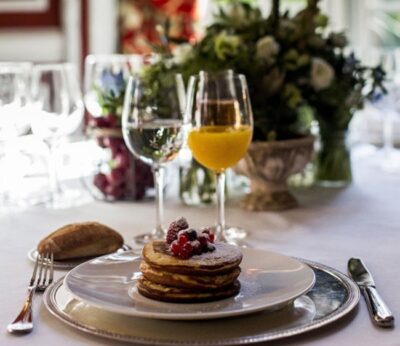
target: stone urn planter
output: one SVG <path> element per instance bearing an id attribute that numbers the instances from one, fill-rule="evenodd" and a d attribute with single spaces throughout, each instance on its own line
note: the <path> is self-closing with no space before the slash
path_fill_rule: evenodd
<path id="1" fill-rule="evenodd" d="M 235 167 L 235 171 L 248 177 L 251 182 L 251 192 L 243 199 L 242 203 L 245 209 L 253 211 L 276 211 L 290 209 L 298 206 L 298 203 L 294 196 L 289 192 L 287 182 L 288 177 L 303 170 L 307 163 L 310 162 L 313 154 L 314 140 L 313 135 L 300 138 L 280 141 L 260 142 L 252 142 L 246 155 Z"/>

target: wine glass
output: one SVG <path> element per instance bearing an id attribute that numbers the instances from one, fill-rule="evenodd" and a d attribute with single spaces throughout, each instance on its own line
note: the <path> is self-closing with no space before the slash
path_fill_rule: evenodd
<path id="1" fill-rule="evenodd" d="M 30 104 L 29 81 L 32 65 L 30 62 L 22 63 L 0 62 L 0 140 L 4 140 L 16 137 L 27 133 L 29 129 L 29 123 L 27 120 L 27 110 Z"/>
<path id="2" fill-rule="evenodd" d="M 32 113 L 31 122 L 32 132 L 46 143 L 49 149 L 49 156 L 48 160 L 49 170 L 50 200 L 48 204 L 49 208 L 58 209 L 68 207 L 76 203 L 76 196 L 71 194 L 63 193 L 60 187 L 57 168 L 58 150 L 61 139 L 75 131 L 79 126 L 83 118 L 84 111 L 82 97 L 80 91 L 76 68 L 70 64 L 41 64 L 34 66 L 32 73 L 31 89 L 32 101 Z"/>
<path id="3" fill-rule="evenodd" d="M 3 174 L 0 174 L 0 206 L 10 206 L 15 203 L 11 199 L 10 191 L 16 187 L 17 181 L 22 178 L 23 174 L 19 168 L 23 161 L 17 145 L 13 143 L 20 136 L 27 134 L 29 131 L 29 123 L 27 120 L 27 115 L 30 104 L 29 81 L 32 64 L 28 62 L 15 63 L 13 62 L 0 62 L 0 170 Z"/>
<path id="4" fill-rule="evenodd" d="M 156 227 L 152 232 L 135 237 L 136 243 L 143 244 L 152 239 L 161 239 L 165 237 L 165 230 L 163 226 L 163 191 L 164 165 L 176 158 L 184 142 L 184 127 L 185 123 L 184 116 L 185 94 L 182 76 L 178 74 L 173 78 L 162 78 L 158 80 L 147 79 L 145 74 L 130 77 L 127 86 L 123 108 L 122 121 L 123 138 L 130 151 L 143 162 L 151 166 L 154 176 L 156 195 Z"/>
<path id="5" fill-rule="evenodd" d="M 251 141 L 253 128 L 253 118 L 246 79 L 244 75 L 238 75 L 229 70 L 217 73 L 200 72 L 199 76 L 193 77 L 189 80 L 187 113 L 191 118 L 192 127 L 188 136 L 188 144 L 196 160 L 206 167 L 214 171 L 217 179 L 217 201 L 218 219 L 215 231 L 217 239 L 234 243 L 239 243 L 246 235 L 245 230 L 234 227 L 227 227 L 225 223 L 224 201 L 225 183 L 225 173 L 226 169 L 233 166 L 244 156 Z"/>
<path id="6" fill-rule="evenodd" d="M 153 186 L 152 174 L 149 168 L 141 162 L 133 158 L 123 139 L 121 125 L 122 111 L 127 82 L 131 75 L 140 71 L 144 65 L 151 61 L 151 55 L 128 55 L 110 54 L 108 55 L 89 55 L 85 61 L 85 104 L 90 116 L 88 123 L 87 131 L 96 141 L 99 147 L 104 149 L 105 157 L 98 164 L 98 169 L 93 178 L 93 183 L 104 198 L 110 201 L 142 198 L 145 194 L 147 188 Z"/>
<path id="7" fill-rule="evenodd" d="M 130 75 L 140 70 L 144 57 L 139 55 L 128 55 L 112 54 L 110 55 L 88 55 L 85 61 L 84 95 L 85 106 L 92 117 L 99 119 L 99 122 L 109 127 L 113 127 L 114 117 L 120 117 L 122 111 L 121 107 L 126 87 L 126 82 Z M 104 94 L 113 95 L 112 99 L 104 99 Z"/>
<path id="8" fill-rule="evenodd" d="M 371 104 L 374 109 L 381 114 L 382 124 L 382 136 L 383 146 L 379 153 L 380 154 L 377 161 L 378 164 L 383 170 L 391 172 L 399 172 L 400 168 L 400 156 L 398 150 L 395 150 L 394 143 L 394 126 L 396 121 L 399 117 L 399 106 L 400 86 L 398 77 L 400 69 L 399 68 L 399 62 L 396 58 L 396 51 L 392 49 L 384 49 L 376 52 L 378 62 L 386 74 L 386 79 L 384 85 L 386 93 L 380 92 L 375 94 Z"/>

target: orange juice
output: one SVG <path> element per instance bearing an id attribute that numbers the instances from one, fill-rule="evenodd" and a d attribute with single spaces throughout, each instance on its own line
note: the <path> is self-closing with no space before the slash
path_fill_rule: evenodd
<path id="1" fill-rule="evenodd" d="M 218 172 L 222 171 L 227 168 L 232 166 L 240 160 L 244 156 L 251 141 L 252 134 L 252 130 L 250 126 L 226 126 L 219 125 L 215 126 L 205 126 L 198 129 L 194 129 L 189 133 L 188 144 L 195 159 L 203 165 L 208 168 Z"/>

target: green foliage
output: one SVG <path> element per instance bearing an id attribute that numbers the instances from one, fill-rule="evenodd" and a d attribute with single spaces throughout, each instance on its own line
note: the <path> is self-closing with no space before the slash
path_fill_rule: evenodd
<path id="1" fill-rule="evenodd" d="M 263 18 L 259 9 L 252 6 L 250 1 L 230 1 L 230 5 L 222 4 L 213 24 L 207 28 L 204 37 L 187 50 L 183 58 L 175 53 L 183 44 L 177 46 L 170 59 L 161 61 L 166 71 L 156 66 L 148 73 L 153 73 L 155 78 L 165 78 L 168 73 L 182 72 L 185 80 L 202 70 L 209 71 L 217 71 L 231 69 L 246 76 L 253 108 L 255 128 L 253 140 L 283 139 L 301 134 L 304 130 L 299 115 L 301 109 L 307 107 L 313 110 L 323 130 L 346 130 L 354 110 L 362 107 L 365 99 L 373 94 L 377 88 L 383 89 L 382 84 L 385 77 L 381 68 L 366 68 L 351 54 L 346 54 L 345 49 L 348 43 L 344 33 L 327 33 L 328 17 L 320 12 L 317 0 L 308 0 L 308 6 L 294 16 L 279 12 L 279 0 L 274 0 L 272 12 L 268 18 Z"/>

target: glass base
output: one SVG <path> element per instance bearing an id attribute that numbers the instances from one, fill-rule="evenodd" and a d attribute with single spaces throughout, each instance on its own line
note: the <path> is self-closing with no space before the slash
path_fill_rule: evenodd
<path id="1" fill-rule="evenodd" d="M 245 229 L 235 226 L 225 226 L 225 228 L 221 233 L 217 226 L 214 226 L 213 229 L 214 233 L 217 235 L 217 240 L 226 242 L 230 244 L 242 247 L 249 247 L 249 245 L 245 240 L 245 238 L 247 238 L 248 233 Z"/>
<path id="2" fill-rule="evenodd" d="M 157 230 L 152 231 L 154 232 L 141 234 L 139 235 L 134 237 L 133 239 L 136 244 L 140 245 L 144 245 L 148 243 L 153 240 L 161 240 L 165 239 L 165 230 L 164 233 L 161 238 L 156 231 Z"/>
<path id="3" fill-rule="evenodd" d="M 386 172 L 391 173 L 399 173 L 400 171 L 400 151 L 396 149 L 388 148 L 384 148 L 380 150 L 379 149 L 379 154 L 377 160 L 376 158 L 376 162 L 381 169 Z"/>

